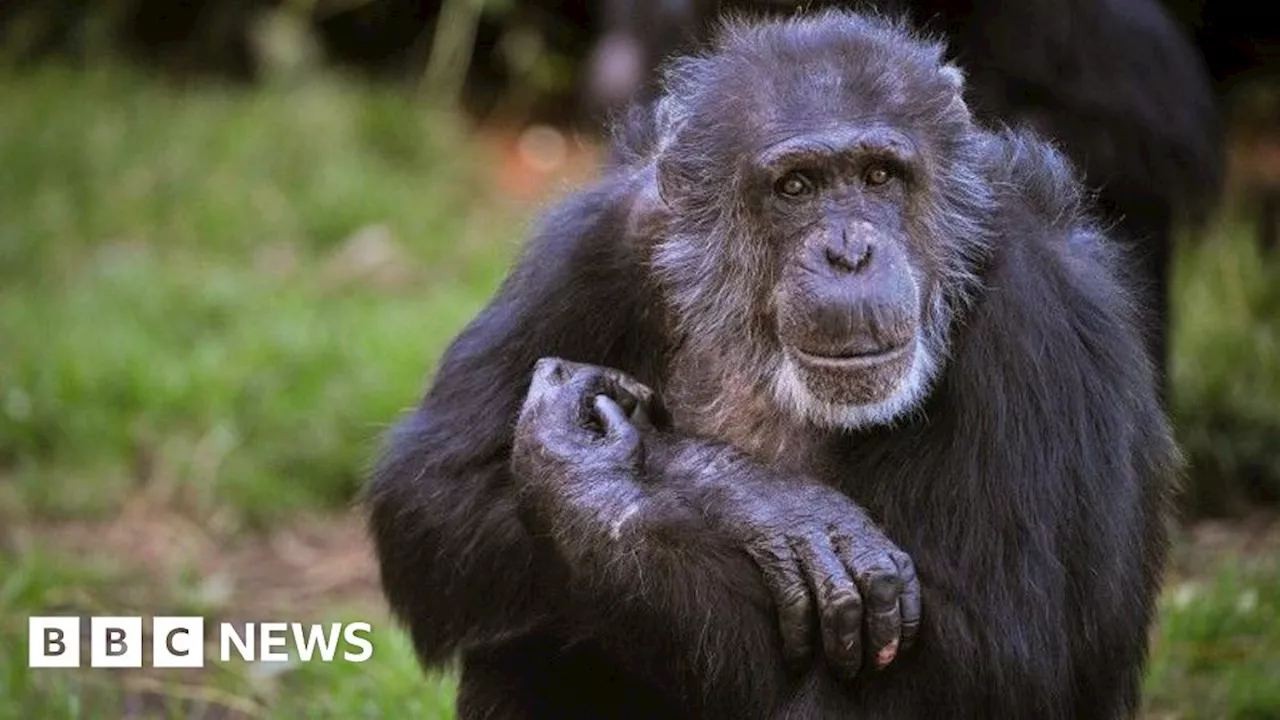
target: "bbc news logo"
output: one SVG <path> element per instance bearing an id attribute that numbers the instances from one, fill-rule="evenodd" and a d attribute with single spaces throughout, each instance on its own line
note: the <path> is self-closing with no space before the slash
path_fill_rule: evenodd
<path id="1" fill-rule="evenodd" d="M 220 662 L 229 662 L 236 658 L 250 662 L 282 662 L 291 660 L 332 662 L 338 660 L 361 664 L 372 657 L 371 624 L 362 622 L 317 624 L 266 622 L 241 624 L 223 623 L 218 624 L 218 658 Z M 145 636 L 142 617 L 91 617 L 88 626 L 89 667 L 106 668 L 143 668 Z M 150 666 L 157 668 L 202 668 L 206 661 L 205 620 L 200 617 L 153 617 L 150 626 Z M 82 666 L 82 617 L 30 617 L 29 622 L 29 666 L 33 668 L 74 668 Z"/>

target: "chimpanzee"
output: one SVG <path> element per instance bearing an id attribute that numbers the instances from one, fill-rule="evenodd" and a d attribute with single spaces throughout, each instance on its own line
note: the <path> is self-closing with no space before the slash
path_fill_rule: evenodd
<path id="1" fill-rule="evenodd" d="M 1218 201 L 1225 161 L 1223 128 L 1210 79 L 1197 47 L 1158 0 L 1025 0 L 1016 3 L 999 0 L 669 0 L 659 3 L 613 0 L 646 9 L 608 15 L 600 35 L 618 47 L 633 35 L 656 67 L 674 35 L 707 34 L 720 13 L 791 15 L 824 7 L 871 8 L 890 13 L 907 12 L 949 40 L 952 58 L 965 68 L 968 77 L 966 101 L 979 118 L 1032 125 L 1059 145 L 1082 171 L 1091 190 L 1098 190 L 1097 207 L 1131 245 L 1133 274 L 1141 281 L 1149 346 L 1162 375 L 1167 352 L 1169 275 L 1176 222 L 1180 219 L 1198 220 Z M 599 52 L 592 54 L 588 77 L 606 75 L 617 56 Z M 663 27 L 690 18 L 693 25 L 668 34 L 643 30 L 648 27 Z M 656 84 L 634 83 L 633 94 L 655 92 Z M 616 88 L 597 104 L 627 95 Z"/>
<path id="2" fill-rule="evenodd" d="M 1178 464 L 1116 245 L 1091 216 L 1069 161 L 1028 131 L 983 127 L 962 100 L 963 72 L 944 61 L 943 48 L 889 19 L 834 12 L 783 21 L 728 24 L 708 52 L 671 65 L 662 98 L 630 115 L 618 166 L 550 212 L 496 297 L 449 347 L 425 400 L 395 428 L 365 496 L 386 596 L 428 666 L 462 654 L 458 714 L 468 718 L 866 717 L 871 718 L 1114 718 L 1133 714 L 1166 547 L 1165 513 Z"/>

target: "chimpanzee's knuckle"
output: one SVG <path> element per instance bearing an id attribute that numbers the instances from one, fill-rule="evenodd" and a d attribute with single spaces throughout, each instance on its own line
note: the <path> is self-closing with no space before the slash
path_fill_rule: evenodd
<path id="1" fill-rule="evenodd" d="M 900 574 L 904 581 L 914 581 L 916 578 L 916 570 L 914 562 L 908 554 L 902 551 L 898 550 L 892 553 L 893 559 L 898 568 Z"/>
<path id="2" fill-rule="evenodd" d="M 863 600 L 851 583 L 843 581 L 838 583 L 829 596 L 829 605 L 833 611 L 841 614 L 862 613 Z"/>
<path id="3" fill-rule="evenodd" d="M 869 602 L 873 605 L 887 605 L 895 602 L 900 594 L 901 582 L 896 572 L 891 571 L 877 572 L 869 574 L 863 586 Z"/>

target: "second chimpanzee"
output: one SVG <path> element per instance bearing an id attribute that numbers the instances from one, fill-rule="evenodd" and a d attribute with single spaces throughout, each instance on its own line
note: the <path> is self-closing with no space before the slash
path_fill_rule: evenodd
<path id="1" fill-rule="evenodd" d="M 962 97 L 963 73 L 943 62 L 943 49 L 890 22 L 847 14 L 825 14 L 797 21 L 727 27 L 709 54 L 673 65 L 662 100 L 631 118 L 619 166 L 552 212 L 493 301 L 452 343 L 422 404 L 397 427 L 366 495 L 386 595 L 426 664 L 462 655 L 461 717 L 581 718 L 632 717 L 1117 718 L 1134 711 L 1166 543 L 1163 515 L 1176 461 L 1129 288 L 1119 279 L 1116 249 L 1089 219 L 1071 166 L 1050 147 L 1021 131 L 989 131 L 976 123 Z"/>

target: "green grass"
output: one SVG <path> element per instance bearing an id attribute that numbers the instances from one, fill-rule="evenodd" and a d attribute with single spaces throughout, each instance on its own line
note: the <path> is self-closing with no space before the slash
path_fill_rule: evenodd
<path id="1" fill-rule="evenodd" d="M 203 512 L 220 503 L 257 520 L 279 512 L 348 499 L 380 429 L 419 392 L 427 364 L 488 295 L 511 254 L 488 209 L 474 200 L 481 188 L 455 123 L 387 96 L 327 84 L 268 94 L 164 91 L 117 72 L 85 76 L 49 70 L 33 79 L 0 79 L 0 95 L 12 99 L 0 117 L 0 311 L 0 461 L 17 480 L 4 500 L 25 510 L 62 514 L 109 511 L 122 492 L 139 479 L 182 484 L 180 493 Z M 361 231 L 370 242 L 346 242 Z"/>
<path id="2" fill-rule="evenodd" d="M 1193 718 L 1227 717 L 1240 720 L 1260 720 L 1280 717 L 1280 560 L 1273 556 L 1260 563 L 1229 562 L 1214 575 L 1202 580 L 1173 584 L 1166 595 L 1148 677 L 1146 700 L 1152 710 Z"/>
<path id="3" fill-rule="evenodd" d="M 117 69 L 81 73 L 49 68 L 21 77 L 0 74 L 0 481 L 0 718 L 112 718 L 140 703 L 161 716 L 186 717 L 207 706 L 255 717 L 306 718 L 449 717 L 453 684 L 449 676 L 426 678 L 378 602 L 298 606 L 295 611 L 326 621 L 376 618 L 375 658 L 366 664 L 291 664 L 266 673 L 259 666 L 217 665 L 196 676 L 26 670 L 26 617 L 35 614 L 203 614 L 236 617 L 244 597 L 217 591 L 208 558 L 175 569 L 112 553 L 70 553 L 55 541 L 62 523 L 116 522 L 137 500 L 182 518 L 232 558 L 231 545 L 305 514 L 337 513 L 349 504 L 383 428 L 420 393 L 431 363 L 499 282 L 529 215 L 496 199 L 477 169 L 490 161 L 456 118 L 416 106 L 403 98 L 330 80 L 262 91 L 165 88 Z M 1221 231 L 1208 243 L 1182 248 L 1179 260 L 1174 399 L 1180 434 L 1206 477 L 1280 478 L 1280 269 L 1235 232 Z M 1190 718 L 1280 718 L 1280 565 L 1274 552 L 1258 558 L 1219 555 L 1169 586 L 1147 685 L 1152 713 Z"/>
<path id="4" fill-rule="evenodd" d="M 0 394 L 0 527 L 13 520 L 111 517 L 140 492 L 194 518 L 218 517 L 221 533 L 281 519 L 298 510 L 348 505 L 385 425 L 418 396 L 433 358 L 487 297 L 508 263 L 520 220 L 479 199 L 485 190 L 464 131 L 454 119 L 413 106 L 397 96 L 326 82 L 270 93 L 162 88 L 116 69 L 88 74 L 49 69 L 28 77 L 0 76 L 0 168 Z M 144 694 L 109 673 L 26 670 L 26 616 L 56 612 L 77 614 L 181 612 L 196 591 L 174 580 L 138 576 L 126 558 L 75 558 L 11 547 L 0 558 L 0 718 L 97 717 L 138 698 L 178 716 L 202 702 L 295 717 L 447 717 L 452 694 L 448 680 L 425 680 L 404 637 L 385 619 L 377 627 L 375 660 L 358 666 L 301 664 L 268 676 L 229 666 L 191 686 L 176 681 Z"/>

